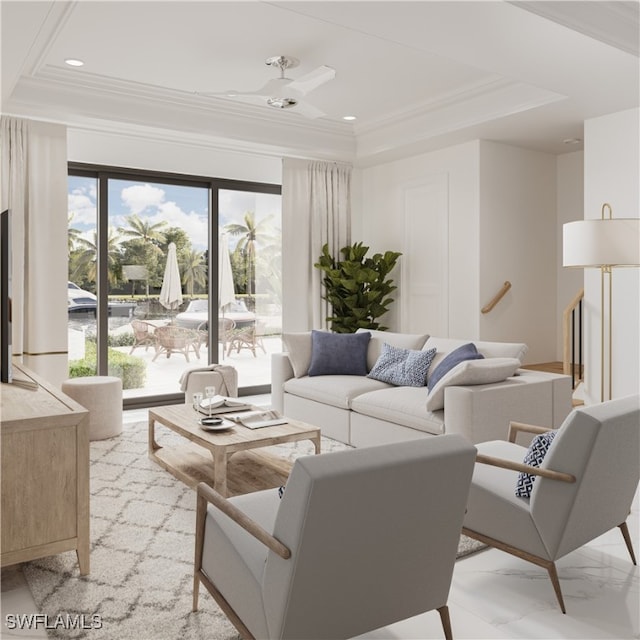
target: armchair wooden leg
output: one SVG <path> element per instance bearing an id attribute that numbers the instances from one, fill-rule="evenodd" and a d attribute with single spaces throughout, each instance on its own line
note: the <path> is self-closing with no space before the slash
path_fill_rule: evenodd
<path id="1" fill-rule="evenodd" d="M 198 612 L 199 587 L 200 581 L 197 572 L 194 575 L 193 593 L 193 597 L 192 612 Z"/>
<path id="2" fill-rule="evenodd" d="M 446 640 L 453 640 L 453 638 L 450 620 L 448 608 L 449 606 L 445 605 L 437 609 L 437 610 L 440 615 L 442 625 L 445 637 Z"/>
<path id="3" fill-rule="evenodd" d="M 501 550 L 546 569 L 551 580 L 558 602 L 564 615 L 566 611 L 560 586 L 559 580 L 554 562 L 534 555 L 503 542 L 464 527 L 462 527 L 462 533 L 474 539 Z"/>
<path id="4" fill-rule="evenodd" d="M 202 562 L 205 520 L 207 509 L 207 503 L 204 497 L 197 495 L 196 518 L 196 533 L 195 548 L 194 569 L 193 600 L 192 611 L 198 611 L 198 603 L 200 579 L 200 574 L 202 566 Z"/>
<path id="5" fill-rule="evenodd" d="M 559 580 L 556 569 L 555 563 L 551 562 L 547 565 L 547 570 L 553 586 L 558 602 L 563 614 L 566 614 L 566 611 L 561 590 Z"/>
<path id="6" fill-rule="evenodd" d="M 626 521 L 619 525 L 618 525 L 621 531 L 631 558 L 634 565 L 637 565 L 636 559 L 633 548 L 631 539 Z"/>

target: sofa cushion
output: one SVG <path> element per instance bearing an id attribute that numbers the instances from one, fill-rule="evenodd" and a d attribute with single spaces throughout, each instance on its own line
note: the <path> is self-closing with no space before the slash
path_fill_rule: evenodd
<path id="1" fill-rule="evenodd" d="M 469 360 L 459 363 L 437 382 L 429 392 L 426 402 L 426 410 L 433 411 L 444 408 L 444 391 L 446 387 L 451 386 L 480 385 L 501 382 L 513 375 L 520 366 L 520 361 L 516 358 L 488 358 L 477 360 Z"/>
<path id="2" fill-rule="evenodd" d="M 478 350 L 485 358 L 508 357 L 518 358 L 521 364 L 528 349 L 525 343 L 520 343 L 494 342 L 472 340 Z M 421 349 L 426 350 L 434 347 L 438 349 L 430 370 L 433 371 L 448 353 L 465 344 L 470 342 L 470 340 L 465 340 L 449 338 L 442 338 L 430 336 Z"/>
<path id="3" fill-rule="evenodd" d="M 368 332 L 349 334 L 328 332 L 312 330 L 311 334 L 312 346 L 311 361 L 308 372 L 308 376 L 331 375 L 345 375 L 366 376 L 368 371 L 367 364 L 367 349 L 371 336 Z"/>
<path id="4" fill-rule="evenodd" d="M 367 357 L 367 366 L 369 371 L 373 368 L 381 354 L 382 350 L 382 345 L 385 343 L 398 348 L 414 350 L 421 350 L 429 336 L 426 334 L 408 334 L 385 331 L 365 329 L 360 328 L 355 333 L 368 332 L 372 335 L 369 343 Z"/>
<path id="5" fill-rule="evenodd" d="M 477 349 L 473 343 L 467 343 L 455 349 L 448 354 L 446 356 L 430 374 L 427 385 L 430 392 L 438 381 L 459 364 L 464 361 L 481 359 L 485 357 L 478 353 Z"/>
<path id="6" fill-rule="evenodd" d="M 427 411 L 425 407 L 428 390 L 424 387 L 393 387 L 372 391 L 359 395 L 352 400 L 351 407 L 354 412 L 383 420 L 429 433 L 438 435 L 444 433 L 444 416 L 442 411 L 434 412 Z"/>
<path id="7" fill-rule="evenodd" d="M 297 378 L 307 375 L 311 359 L 312 350 L 311 331 L 306 332 L 284 333 L 282 337 L 285 350 L 287 353 L 293 369 L 294 375 Z"/>
<path id="8" fill-rule="evenodd" d="M 388 388 L 388 384 L 364 376 L 334 375 L 322 376 L 295 378 L 290 379 L 284 383 L 284 391 L 290 394 L 343 409 L 350 409 L 353 398 L 370 391 Z"/>
<path id="9" fill-rule="evenodd" d="M 398 348 L 385 343 L 382 347 L 382 353 L 368 375 L 371 378 L 399 386 L 406 386 L 421 387 L 425 386 L 428 371 L 436 352 L 435 348 L 428 351 L 422 351 Z"/>

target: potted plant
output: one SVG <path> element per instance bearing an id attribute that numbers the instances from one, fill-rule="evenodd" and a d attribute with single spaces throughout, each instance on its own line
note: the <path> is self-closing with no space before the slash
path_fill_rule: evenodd
<path id="1" fill-rule="evenodd" d="M 387 277 L 402 254 L 398 252 L 387 251 L 383 254 L 377 253 L 371 257 L 365 257 L 369 249 L 360 242 L 341 248 L 342 260 L 336 260 L 329 252 L 328 244 L 324 244 L 319 261 L 313 265 L 324 272 L 323 283 L 327 294 L 322 297 L 331 304 L 333 315 L 325 319 L 331 323 L 331 330 L 337 333 L 353 333 L 359 328 L 386 330 L 376 319 L 386 313 L 393 299 L 387 296 L 398 287 L 393 285 L 393 280 Z"/>

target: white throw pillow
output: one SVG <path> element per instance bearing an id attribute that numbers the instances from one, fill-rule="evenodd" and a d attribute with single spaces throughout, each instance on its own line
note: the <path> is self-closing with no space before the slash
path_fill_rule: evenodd
<path id="1" fill-rule="evenodd" d="M 408 334 L 359 328 L 355 333 L 368 332 L 372 335 L 369 343 L 367 355 L 367 367 L 370 372 L 375 365 L 382 352 L 382 345 L 386 343 L 396 348 L 410 350 L 421 350 L 429 336 L 428 334 Z"/>
<path id="2" fill-rule="evenodd" d="M 479 385 L 500 382 L 513 375 L 521 365 L 520 360 L 516 358 L 487 358 L 479 360 L 469 360 L 461 362 L 440 379 L 430 392 L 427 398 L 426 406 L 427 410 L 432 412 L 444 408 L 444 391 L 447 386 Z"/>
<path id="3" fill-rule="evenodd" d="M 311 362 L 312 352 L 312 344 L 311 331 L 306 332 L 290 333 L 284 333 L 282 338 L 286 353 L 287 352 L 296 378 L 306 376 Z"/>

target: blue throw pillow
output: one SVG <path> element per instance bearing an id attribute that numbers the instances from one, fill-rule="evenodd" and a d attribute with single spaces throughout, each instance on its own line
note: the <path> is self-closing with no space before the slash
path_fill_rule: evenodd
<path id="1" fill-rule="evenodd" d="M 523 463 L 534 467 L 540 467 L 556 435 L 557 431 L 550 431 L 545 433 L 537 435 L 532 441 L 524 458 Z M 515 495 L 519 497 L 529 498 L 532 492 L 533 486 L 536 476 L 524 472 L 520 472 L 517 481 Z"/>
<path id="2" fill-rule="evenodd" d="M 383 342 L 381 354 L 370 372 L 368 377 L 398 386 L 424 387 L 426 383 L 427 374 L 437 350 L 435 348 L 424 351 L 411 350 L 395 347 Z"/>
<path id="3" fill-rule="evenodd" d="M 436 384 L 442 377 L 459 364 L 464 361 L 470 360 L 483 359 L 482 355 L 478 353 L 476 346 L 472 342 L 459 347 L 448 354 L 437 366 L 428 379 L 428 388 L 430 392 Z"/>
<path id="4" fill-rule="evenodd" d="M 334 333 L 312 330 L 312 350 L 311 361 L 308 372 L 308 376 L 331 375 L 357 375 L 366 376 L 368 371 L 367 366 L 367 351 L 371 334 L 367 332 L 348 334 Z"/>

